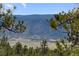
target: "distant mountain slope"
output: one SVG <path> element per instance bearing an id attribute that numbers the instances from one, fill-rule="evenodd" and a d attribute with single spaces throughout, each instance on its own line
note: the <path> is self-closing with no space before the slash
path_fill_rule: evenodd
<path id="1" fill-rule="evenodd" d="M 54 18 L 53 15 L 16 15 L 16 19 L 19 20 L 24 20 L 24 22 L 28 25 L 26 26 L 27 28 L 26 32 L 22 34 L 18 34 L 18 35 L 13 33 L 9 33 L 12 34 L 12 37 L 21 37 L 26 38 L 39 39 L 47 39 L 58 38 L 63 37 L 66 35 L 62 33 L 59 33 L 63 30 L 53 31 L 49 25 L 49 20 L 52 18 Z M 13 36 L 13 34 L 14 34 L 14 35 Z"/>

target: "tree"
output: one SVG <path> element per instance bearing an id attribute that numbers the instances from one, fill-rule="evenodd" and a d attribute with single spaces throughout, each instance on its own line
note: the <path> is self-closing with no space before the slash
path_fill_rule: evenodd
<path id="1" fill-rule="evenodd" d="M 0 44 L 3 49 L 3 52 L 5 50 L 6 55 L 10 55 L 9 50 L 11 50 L 11 47 L 10 47 L 8 42 L 7 41 L 8 37 L 7 39 L 6 33 L 7 29 L 10 33 L 10 31 L 16 33 L 21 33 L 25 32 L 26 28 L 26 24 L 25 26 L 24 21 L 20 21 L 20 19 L 17 23 L 16 18 L 13 14 L 13 11 L 17 8 L 15 6 L 11 9 L 5 9 L 1 3 L 0 5 L 0 31 L 4 33 L 2 34 L 4 34 L 2 39 L 1 40 L 1 44 Z M 17 45 L 16 48 L 16 53 L 18 54 L 22 54 L 20 52 L 21 48 L 22 48 L 20 43 L 15 44 Z"/>
<path id="2" fill-rule="evenodd" d="M 28 49 L 26 45 L 23 47 L 23 49 L 22 54 L 25 55 L 29 54 L 28 53 Z"/>
<path id="3" fill-rule="evenodd" d="M 7 36 L 3 35 L 2 39 L 1 37 L 0 45 L 4 47 L 5 47 L 8 42 L 6 41 L 8 40 Z"/>
<path id="4" fill-rule="evenodd" d="M 57 41 L 56 44 L 56 49 L 53 50 L 53 55 L 55 55 L 58 56 L 56 55 L 61 56 L 66 56 L 71 55 L 71 50 L 72 52 L 71 47 L 68 43 L 63 40 L 59 41 Z"/>
<path id="5" fill-rule="evenodd" d="M 67 36 L 68 41 L 73 43 L 73 45 L 76 45 L 79 41 L 79 29 L 78 31 L 79 27 L 79 8 L 76 8 L 66 13 L 64 11 L 58 14 L 53 15 L 55 16 L 55 19 L 52 19 L 50 22 L 50 26 L 55 29 L 59 29 L 60 25 L 64 31 L 63 33 L 67 33 L 68 37 Z"/>
<path id="6" fill-rule="evenodd" d="M 33 47 L 29 47 L 28 51 L 28 55 L 31 56 L 35 55 L 34 54 L 34 50 Z"/>
<path id="7" fill-rule="evenodd" d="M 48 51 L 47 41 L 45 40 L 44 39 L 41 43 L 41 55 L 46 55 Z"/>
<path id="8" fill-rule="evenodd" d="M 1 51 L 0 55 L 7 55 L 5 56 L 9 55 L 12 55 L 12 49 L 10 45 L 7 40 L 9 39 L 4 35 L 1 39 L 0 42 L 0 51 Z"/>
<path id="9" fill-rule="evenodd" d="M 20 42 L 17 42 L 15 45 L 14 49 L 15 55 L 22 55 L 22 46 Z"/>
<path id="10" fill-rule="evenodd" d="M 24 21 L 19 21 L 17 22 L 15 21 L 16 17 L 12 14 L 13 10 L 17 9 L 16 8 L 14 5 L 14 7 L 11 11 L 11 9 L 7 9 L 3 8 L 2 4 L 0 4 L 0 30 L 6 31 L 5 30 L 5 29 L 11 31 L 11 32 L 20 33 L 24 32 L 26 29 L 26 25 L 25 27 Z"/>
<path id="11" fill-rule="evenodd" d="M 40 54 L 40 48 L 38 47 L 37 46 L 34 50 L 34 54 L 35 56 L 39 56 Z"/>
<path id="12" fill-rule="evenodd" d="M 12 52 L 12 49 L 9 43 L 8 42 L 4 48 L 5 54 L 7 56 L 9 56 L 13 54 Z"/>

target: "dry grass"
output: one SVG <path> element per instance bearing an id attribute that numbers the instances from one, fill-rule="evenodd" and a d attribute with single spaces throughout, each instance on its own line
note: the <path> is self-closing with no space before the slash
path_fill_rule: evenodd
<path id="1" fill-rule="evenodd" d="M 12 41 L 10 40 L 9 42 L 11 46 L 15 45 L 17 43 L 15 42 L 20 42 L 23 46 L 26 45 L 29 47 L 34 47 L 32 48 L 40 47 L 40 45 L 41 41 L 33 40 L 16 40 Z M 53 42 L 47 42 L 47 44 L 50 50 L 51 49 L 55 49 L 56 47 L 55 41 L 51 41 Z"/>

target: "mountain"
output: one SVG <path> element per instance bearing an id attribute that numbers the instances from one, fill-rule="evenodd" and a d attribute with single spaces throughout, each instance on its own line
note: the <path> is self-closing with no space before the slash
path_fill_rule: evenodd
<path id="1" fill-rule="evenodd" d="M 9 33 L 11 37 L 17 37 L 15 38 L 20 37 L 24 38 L 37 39 L 41 39 L 39 40 L 48 39 L 46 40 L 51 39 L 55 39 L 60 38 L 66 36 L 66 34 L 60 32 L 63 30 L 60 29 L 56 31 L 51 28 L 49 24 L 49 20 L 52 18 L 54 18 L 54 16 L 50 14 L 46 14 L 48 15 L 14 15 L 16 16 L 16 20 L 23 20 L 26 24 L 26 28 L 27 26 L 26 32 L 20 34 L 11 32 Z"/>

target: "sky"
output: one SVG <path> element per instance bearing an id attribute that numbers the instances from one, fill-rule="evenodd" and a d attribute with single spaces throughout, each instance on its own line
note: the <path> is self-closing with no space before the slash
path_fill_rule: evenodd
<path id="1" fill-rule="evenodd" d="M 26 15 L 39 14 L 56 14 L 62 11 L 69 12 L 67 11 L 74 9 L 72 8 L 78 7 L 79 4 L 69 3 L 25 3 L 27 4 L 23 3 L 14 3 L 12 4 L 3 4 L 4 8 L 8 9 L 8 8 L 12 9 L 13 6 L 16 6 L 16 8 L 13 12 L 14 15 Z"/>

